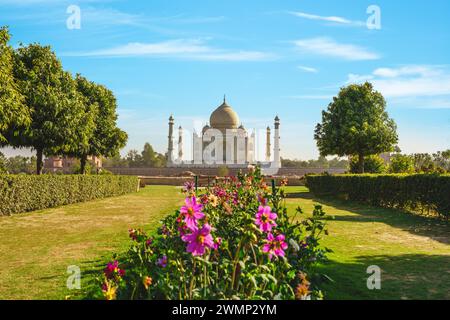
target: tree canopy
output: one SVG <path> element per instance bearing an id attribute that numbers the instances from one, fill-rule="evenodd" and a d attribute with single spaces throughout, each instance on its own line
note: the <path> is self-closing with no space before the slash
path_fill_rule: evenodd
<path id="1" fill-rule="evenodd" d="M 358 164 L 359 172 L 364 173 L 364 157 L 367 156 L 392 151 L 398 140 L 395 122 L 388 115 L 386 111 L 386 103 L 384 97 L 378 92 L 374 90 L 372 84 L 367 82 L 361 85 L 353 84 L 341 89 L 337 97 L 334 97 L 327 110 L 322 112 L 322 123 L 317 124 L 314 136 L 321 155 L 324 156 L 330 155 L 349 156 L 353 155 L 358 156 Z"/>
<path id="2" fill-rule="evenodd" d="M 27 46 L 20 46 L 15 52 L 15 63 L 14 72 L 19 84 L 19 88 L 25 98 L 25 103 L 29 110 L 31 117 L 31 122 L 29 126 L 23 126 L 19 129 L 20 134 L 9 141 L 12 146 L 30 147 L 37 151 L 37 173 L 41 174 L 43 165 L 43 155 L 52 155 L 61 154 L 71 149 L 72 145 L 80 143 L 76 133 L 80 128 L 82 120 L 82 102 L 72 82 L 71 75 L 63 70 L 61 63 L 49 46 L 42 46 L 38 44 L 31 44 Z"/>
<path id="3" fill-rule="evenodd" d="M 89 156 L 114 156 L 125 146 L 128 135 L 117 127 L 117 103 L 113 93 L 105 87 L 90 81 L 80 75 L 74 77 L 68 72 L 64 70 L 60 61 L 50 47 L 34 43 L 27 45 L 21 45 L 15 50 L 8 46 L 9 36 L 7 28 L 3 27 L 0 32 L 0 146 L 9 145 L 19 148 L 24 147 L 33 148 L 36 152 L 36 173 L 41 174 L 43 167 L 43 156 L 69 156 L 79 158 L 83 169 Z"/>
<path id="4" fill-rule="evenodd" d="M 24 103 L 24 96 L 20 93 L 16 79 L 14 77 L 13 50 L 8 44 L 10 37 L 9 30 L 5 27 L 1 27 L 0 30 L 0 146 L 8 144 L 7 134 L 14 137 L 18 135 L 17 127 L 29 125 L 30 119 L 30 114 Z"/>
<path id="5" fill-rule="evenodd" d="M 87 129 L 83 131 L 82 138 L 86 140 L 86 144 L 79 144 L 79 148 L 75 148 L 72 155 L 77 156 L 80 160 L 81 171 L 84 172 L 87 159 L 88 156 L 95 156 L 114 157 L 125 145 L 128 137 L 126 133 L 117 127 L 117 116 L 116 111 L 117 107 L 117 103 L 113 93 L 105 87 L 90 81 L 78 74 L 75 80 L 78 92 L 84 96 L 84 106 L 85 122 Z"/>

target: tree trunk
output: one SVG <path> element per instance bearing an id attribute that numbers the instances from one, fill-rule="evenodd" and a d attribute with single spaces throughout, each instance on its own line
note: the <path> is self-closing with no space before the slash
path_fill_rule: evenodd
<path id="1" fill-rule="evenodd" d="M 87 157 L 88 156 L 84 155 L 80 158 L 80 173 L 84 175 L 86 174 L 86 167 L 87 161 Z"/>
<path id="2" fill-rule="evenodd" d="M 41 175 L 43 171 L 43 150 L 39 148 L 38 150 L 37 148 L 37 158 L 36 169 L 36 173 L 37 175 Z"/>
<path id="3" fill-rule="evenodd" d="M 358 169 L 359 173 L 364 174 L 365 171 L 364 166 L 365 159 L 364 158 L 364 154 L 360 153 L 358 156 Z"/>

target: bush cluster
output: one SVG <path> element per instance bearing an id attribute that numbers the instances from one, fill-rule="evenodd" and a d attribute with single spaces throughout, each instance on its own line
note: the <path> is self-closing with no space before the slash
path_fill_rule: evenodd
<path id="1" fill-rule="evenodd" d="M 0 175 L 0 215 L 6 215 L 37 210 L 102 198 L 121 195 L 137 191 L 138 185 L 138 177 L 129 176 L 97 175 L 96 176 L 78 175 L 43 175 L 39 176 L 29 175 Z"/>
<path id="2" fill-rule="evenodd" d="M 368 174 L 364 175 L 313 175 L 307 176 L 307 186 L 311 192 L 317 195 L 324 195 L 343 196 L 350 200 L 366 203 L 372 205 L 393 208 L 427 214 L 437 214 L 447 219 L 450 215 L 450 175 L 428 174 L 419 174 L 373 175 Z"/>

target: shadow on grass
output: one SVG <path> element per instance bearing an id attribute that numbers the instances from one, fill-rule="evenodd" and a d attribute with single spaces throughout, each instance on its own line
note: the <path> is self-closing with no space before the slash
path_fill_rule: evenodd
<path id="1" fill-rule="evenodd" d="M 449 222 L 440 220 L 436 218 L 421 216 L 406 212 L 394 209 L 376 207 L 338 199 L 329 197 L 315 197 L 311 192 L 295 193 L 287 194 L 287 198 L 293 198 L 311 200 L 315 202 L 341 210 L 347 211 L 356 215 L 340 216 L 336 216 L 334 221 L 363 222 L 378 222 L 385 223 L 393 227 L 401 229 L 415 235 L 424 236 L 428 237 L 436 241 L 446 244 L 450 244 L 450 227 Z"/>
<path id="2" fill-rule="evenodd" d="M 412 254 L 395 256 L 382 255 L 374 256 L 361 256 L 351 263 L 339 263 L 332 260 L 319 266 L 319 271 L 329 276 L 334 281 L 320 284 L 326 299 L 336 300 L 347 299 L 355 300 L 366 299 L 391 300 L 396 299 L 417 299 L 421 300 L 430 299 L 446 300 L 450 299 L 450 256 L 440 255 L 419 255 Z M 367 285 L 367 278 L 372 275 L 366 272 L 368 267 L 373 265 L 379 266 L 381 270 L 381 290 L 368 290 Z"/>

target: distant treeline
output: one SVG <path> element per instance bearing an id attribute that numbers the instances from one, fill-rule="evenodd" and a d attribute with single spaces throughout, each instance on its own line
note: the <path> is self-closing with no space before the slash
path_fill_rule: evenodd
<path id="1" fill-rule="evenodd" d="M 167 162 L 167 155 L 156 152 L 151 145 L 147 142 L 144 146 L 142 151 L 140 152 L 134 149 L 130 150 L 124 158 L 118 155 L 104 160 L 103 165 L 105 167 L 127 167 L 131 168 L 150 167 L 158 168 L 165 167 Z"/>
<path id="2" fill-rule="evenodd" d="M 340 168 L 349 169 L 349 160 L 336 157 L 330 160 L 325 157 L 320 156 L 317 160 L 305 160 L 307 161 L 299 160 L 281 159 L 282 167 L 289 168 Z"/>

